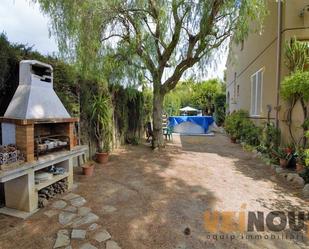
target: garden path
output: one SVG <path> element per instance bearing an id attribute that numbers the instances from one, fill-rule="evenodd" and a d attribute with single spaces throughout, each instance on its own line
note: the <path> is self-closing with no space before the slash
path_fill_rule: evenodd
<path id="1" fill-rule="evenodd" d="M 231 211 L 240 211 L 241 207 L 248 211 L 263 211 L 268 212 L 273 210 L 288 211 L 297 209 L 302 210 L 308 207 L 308 203 L 301 198 L 299 188 L 294 186 L 289 186 L 285 180 L 274 174 L 270 167 L 266 165 L 252 153 L 243 151 L 240 145 L 230 143 L 227 137 L 221 134 L 217 134 L 213 137 L 199 136 L 174 136 L 173 142 L 169 143 L 163 151 L 152 152 L 148 145 L 130 146 L 117 150 L 111 155 L 110 162 L 106 165 L 96 165 L 94 176 L 88 178 L 81 175 L 80 169 L 76 169 L 75 180 L 79 186 L 72 192 L 83 197 L 87 201 L 85 205 L 97 216 L 93 230 L 89 229 L 89 224 L 82 225 L 78 228 L 86 231 L 85 240 L 71 239 L 70 243 L 73 249 L 78 248 L 105 248 L 108 241 L 100 242 L 95 239 L 95 234 L 103 229 L 111 235 L 111 239 L 124 249 L 164 249 L 235 248 L 239 249 L 252 248 L 309 248 L 301 238 L 295 240 L 285 239 L 243 239 L 239 237 L 231 241 L 231 237 L 218 240 L 204 228 L 204 214 L 206 210 Z M 0 249 L 53 248 L 59 230 L 67 229 L 70 235 L 71 226 L 61 225 L 57 214 L 47 217 L 46 212 L 52 215 L 52 202 L 48 207 L 41 210 L 25 221 L 0 215 Z M 284 234 L 295 235 L 287 230 Z M 262 235 L 271 234 L 266 231 Z"/>

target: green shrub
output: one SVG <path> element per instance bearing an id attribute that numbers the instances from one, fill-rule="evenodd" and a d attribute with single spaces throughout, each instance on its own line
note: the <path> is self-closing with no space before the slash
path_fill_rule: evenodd
<path id="1" fill-rule="evenodd" d="M 215 111 L 214 115 L 215 121 L 218 126 L 220 126 L 224 123 L 225 117 L 225 111 L 226 97 L 225 93 L 223 93 L 215 96 L 214 101 L 214 105 Z"/>
<path id="2" fill-rule="evenodd" d="M 225 131 L 232 137 L 238 139 L 242 138 L 241 137 L 241 132 L 240 132 L 242 125 L 243 120 L 247 118 L 249 116 L 247 111 L 242 110 L 238 110 L 240 111 L 234 112 L 225 118 L 225 123 L 224 128 L 225 126 Z"/>
<path id="3" fill-rule="evenodd" d="M 307 168 L 308 167 L 309 169 L 309 149 L 306 149 L 304 153 L 305 164 Z M 309 131 L 306 132 L 306 137 L 309 138 Z"/>
<path id="4" fill-rule="evenodd" d="M 298 71 L 296 71 L 296 72 L 289 76 L 285 77 L 281 85 L 281 94 L 283 98 L 283 99 L 287 100 L 303 98 L 305 101 L 309 101 L 309 71 L 304 72 Z"/>
<path id="5" fill-rule="evenodd" d="M 244 119 L 242 122 L 240 130 L 241 138 L 241 140 L 248 144 L 253 146 L 257 146 L 260 144 L 261 128 L 256 126 L 252 121 L 248 119 Z"/>
<path id="6" fill-rule="evenodd" d="M 225 122 L 225 129 L 228 134 L 232 137 L 238 139 L 239 139 L 249 145 L 256 146 L 260 144 L 261 131 L 263 130 L 261 128 L 256 126 L 252 121 L 248 119 L 249 113 L 243 110 L 239 110 L 226 117 Z"/>
<path id="7" fill-rule="evenodd" d="M 268 150 L 273 148 L 277 149 L 280 144 L 281 138 L 281 133 L 280 129 L 276 128 L 273 123 L 266 123 L 262 131 L 261 140 L 261 145 L 262 145 Z"/>

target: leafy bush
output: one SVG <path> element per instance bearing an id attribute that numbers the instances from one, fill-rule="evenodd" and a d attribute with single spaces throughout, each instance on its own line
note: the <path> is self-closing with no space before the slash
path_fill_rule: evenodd
<path id="1" fill-rule="evenodd" d="M 305 164 L 308 168 L 309 170 L 309 149 L 306 149 L 304 153 Z M 306 137 L 309 138 L 309 131 L 306 132 Z"/>
<path id="2" fill-rule="evenodd" d="M 295 37 L 285 43 L 285 55 L 286 59 L 285 63 L 291 72 L 294 72 L 298 70 L 303 71 L 305 67 L 309 62 L 309 44 L 308 42 L 298 41 Z"/>
<path id="3" fill-rule="evenodd" d="M 111 148 L 110 147 L 112 132 L 112 109 L 110 97 L 108 92 L 106 91 L 101 94 L 97 96 L 94 96 L 92 105 L 92 109 L 91 120 L 93 125 L 94 131 L 97 141 L 98 152 L 109 152 Z"/>
<path id="4" fill-rule="evenodd" d="M 239 110 L 239 111 L 233 113 L 226 117 L 225 122 L 225 129 L 228 134 L 233 138 L 239 139 L 244 142 L 248 144 L 253 146 L 257 146 L 260 144 L 261 128 L 257 127 L 252 121 L 248 119 L 248 112 L 243 110 Z"/>
<path id="5" fill-rule="evenodd" d="M 224 128 L 225 126 L 225 131 L 233 138 L 240 139 L 241 137 L 241 132 L 240 132 L 242 125 L 243 120 L 247 118 L 248 116 L 248 112 L 241 110 L 238 111 L 231 114 L 225 118 L 225 123 Z"/>
<path id="6" fill-rule="evenodd" d="M 248 119 L 244 119 L 242 122 L 240 132 L 241 136 L 241 140 L 248 144 L 253 146 L 257 146 L 260 144 L 261 128 L 256 126 L 252 121 Z"/>
<path id="7" fill-rule="evenodd" d="M 214 115 L 215 121 L 218 126 L 220 126 L 224 123 L 225 117 L 226 116 L 225 111 L 226 97 L 225 93 L 223 93 L 215 96 L 214 101 L 215 114 Z"/>
<path id="8" fill-rule="evenodd" d="M 281 138 L 281 133 L 280 129 L 276 128 L 273 123 L 266 123 L 262 131 L 261 140 L 261 145 L 262 145 L 268 150 L 273 148 L 277 149 L 280 144 Z"/>
<path id="9" fill-rule="evenodd" d="M 286 77 L 283 81 L 281 85 L 281 94 L 284 99 L 287 100 L 303 98 L 305 101 L 309 101 L 309 71 L 305 72 L 297 71 L 291 75 Z"/>

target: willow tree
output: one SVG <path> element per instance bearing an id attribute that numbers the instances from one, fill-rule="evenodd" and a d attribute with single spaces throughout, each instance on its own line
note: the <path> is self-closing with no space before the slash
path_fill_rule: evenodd
<path id="1" fill-rule="evenodd" d="M 58 38 L 61 51 L 69 52 L 75 54 L 78 63 L 84 67 L 97 64 L 101 66 L 108 50 L 109 58 L 128 63 L 124 70 L 134 67 L 138 70 L 138 76 L 142 73 L 144 77 L 152 83 L 153 95 L 153 147 L 159 147 L 163 145 L 162 126 L 162 113 L 164 96 L 173 89 L 186 71 L 196 65 L 205 66 L 216 51 L 232 36 L 237 41 L 243 40 L 248 34 L 252 23 L 261 23 L 266 11 L 265 0 L 82 0 L 35 0 L 40 3 L 42 10 L 50 16 L 52 21 L 52 29 Z"/>

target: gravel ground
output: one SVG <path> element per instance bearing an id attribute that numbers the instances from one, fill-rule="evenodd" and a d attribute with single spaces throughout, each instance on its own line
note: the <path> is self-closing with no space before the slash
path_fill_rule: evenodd
<path id="1" fill-rule="evenodd" d="M 267 212 L 275 210 L 286 211 L 308 209 L 308 202 L 302 200 L 299 194 L 301 190 L 294 186 L 289 186 L 287 182 L 274 174 L 271 169 L 251 153 L 243 151 L 240 145 L 231 144 L 227 138 L 219 133 L 213 137 L 199 136 L 174 136 L 173 141 L 166 146 L 165 150 L 152 152 L 148 145 L 130 146 L 117 150 L 111 155 L 110 162 L 106 165 L 96 165 L 94 176 L 90 178 L 81 175 L 80 169 L 76 169 L 75 180 L 78 184 L 78 188 L 73 191 L 87 199 L 87 205 L 100 219 L 96 222 L 109 232 L 122 249 L 145 249 L 150 248 L 157 249 L 161 248 L 165 249 L 232 248 L 242 249 L 249 248 L 309 248 L 304 236 L 294 240 L 288 239 L 242 239 L 237 233 L 233 233 L 237 238 L 231 240 L 231 234 L 227 234 L 223 239 L 216 239 L 215 234 L 205 230 L 203 217 L 206 210 L 231 211 L 239 211 L 242 207 L 249 211 L 263 211 Z M 44 214 L 50 207 L 41 210 L 25 221 L 0 215 L 0 249 L 15 248 L 52 248 L 56 238 L 57 230 L 64 228 L 58 222 L 57 215 L 48 219 Z M 86 239 L 98 248 L 105 248 L 105 245 L 92 241 L 91 232 L 87 232 Z M 74 249 L 80 246 L 79 242 L 73 240 L 72 245 Z M 296 235 L 287 231 L 283 235 Z M 262 235 L 271 235 L 266 230 Z"/>

